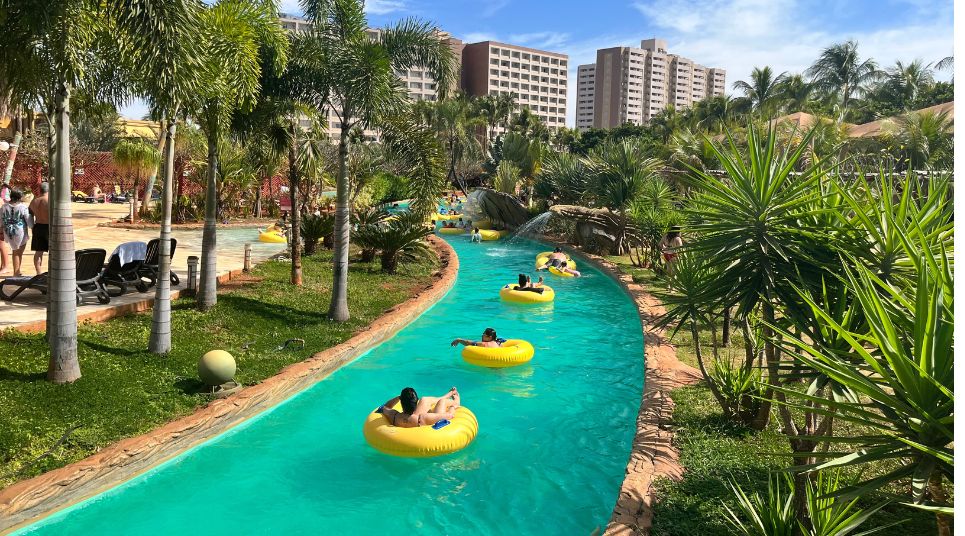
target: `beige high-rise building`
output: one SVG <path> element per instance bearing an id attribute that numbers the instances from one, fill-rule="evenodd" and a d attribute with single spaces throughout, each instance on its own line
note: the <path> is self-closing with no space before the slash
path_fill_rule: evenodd
<path id="1" fill-rule="evenodd" d="M 596 68 L 595 64 L 578 65 L 577 83 L 576 122 L 576 128 L 580 130 L 585 130 L 593 127 L 594 113 L 595 72 Z"/>
<path id="2" fill-rule="evenodd" d="M 590 128 L 611 128 L 627 123 L 644 124 L 671 104 L 680 110 L 706 97 L 725 94 L 725 70 L 717 68 L 707 68 L 687 58 L 667 52 L 665 40 L 660 39 L 642 40 L 641 48 L 617 47 L 598 50 L 596 64 L 579 66 L 577 127 L 583 130 Z"/>
<path id="3" fill-rule="evenodd" d="M 486 41 L 466 45 L 463 50 L 462 87 L 467 94 L 478 96 L 501 94 L 515 94 L 518 108 L 529 108 L 551 131 L 565 126 L 567 102 L 568 55 L 491 41 Z"/>

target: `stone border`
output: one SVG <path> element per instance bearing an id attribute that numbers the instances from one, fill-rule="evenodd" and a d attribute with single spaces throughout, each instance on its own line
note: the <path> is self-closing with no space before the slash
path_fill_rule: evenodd
<path id="1" fill-rule="evenodd" d="M 458 258 L 449 244 L 435 237 L 428 237 L 440 260 L 441 269 L 433 274 L 433 281 L 415 296 L 394 307 L 347 341 L 284 368 L 276 375 L 226 398 L 213 401 L 189 415 L 166 424 L 141 436 L 125 439 L 107 447 L 83 460 L 12 485 L 0 491 L 0 533 L 5 534 L 121 484 L 268 409 L 313 385 L 344 365 L 391 337 L 441 299 L 455 283 L 459 265 Z"/>
<path id="2" fill-rule="evenodd" d="M 645 358 L 644 387 L 636 423 L 636 429 L 624 480 L 604 535 L 622 536 L 650 534 L 655 498 L 654 481 L 659 478 L 682 479 L 684 469 L 679 463 L 679 451 L 672 443 L 674 434 L 670 428 L 674 407 L 670 392 L 674 389 L 699 382 L 702 378 L 698 370 L 679 361 L 674 348 L 669 342 L 664 330 L 647 326 L 666 312 L 660 301 L 646 291 L 642 285 L 634 282 L 632 276 L 623 272 L 613 263 L 601 257 L 573 248 L 574 253 L 614 279 L 636 305 L 644 336 Z"/>

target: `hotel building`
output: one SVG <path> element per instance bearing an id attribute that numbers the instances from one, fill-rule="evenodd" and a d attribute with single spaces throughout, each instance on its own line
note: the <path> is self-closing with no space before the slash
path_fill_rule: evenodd
<path id="1" fill-rule="evenodd" d="M 568 55 L 491 41 L 465 45 L 462 57 L 462 87 L 467 94 L 478 96 L 515 93 L 518 108 L 529 108 L 551 131 L 565 126 L 567 102 Z"/>
<path id="2" fill-rule="evenodd" d="M 596 64 L 580 66 L 578 73 L 577 112 L 577 127 L 583 130 L 590 128 L 611 128 L 627 123 L 644 124 L 670 105 L 683 109 L 704 98 L 724 94 L 726 72 L 722 69 L 705 67 L 687 58 L 667 52 L 666 41 L 659 39 L 642 40 L 641 48 L 617 47 L 598 50 Z"/>

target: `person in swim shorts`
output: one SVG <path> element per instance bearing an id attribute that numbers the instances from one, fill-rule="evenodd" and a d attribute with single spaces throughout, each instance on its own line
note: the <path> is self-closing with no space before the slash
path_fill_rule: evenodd
<path id="1" fill-rule="evenodd" d="M 582 276 L 580 272 L 574 269 L 568 268 L 568 258 L 562 251 L 562 247 L 556 247 L 553 253 L 549 255 L 546 262 L 536 270 L 539 271 L 553 267 L 561 272 L 570 274 L 578 277 Z"/>

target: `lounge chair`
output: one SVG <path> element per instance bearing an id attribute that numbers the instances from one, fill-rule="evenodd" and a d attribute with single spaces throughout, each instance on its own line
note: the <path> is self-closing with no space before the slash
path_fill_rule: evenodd
<path id="1" fill-rule="evenodd" d="M 88 296 L 96 296 L 100 303 L 105 304 L 110 303 L 110 297 L 101 280 L 106 251 L 102 249 L 82 249 L 75 252 L 77 304 L 82 304 L 84 298 Z M 48 272 L 31 277 L 8 277 L 0 281 L 0 298 L 11 302 L 25 290 L 30 289 L 37 290 L 47 295 L 49 283 Z M 7 286 L 17 287 L 12 293 L 8 294 L 3 290 Z"/>
<path id="2" fill-rule="evenodd" d="M 142 242 L 129 242 L 120 245 L 115 249 L 103 271 L 102 281 L 105 286 L 117 287 L 118 290 L 109 290 L 111 296 L 119 296 L 127 292 L 129 285 L 133 285 L 139 292 L 147 292 L 148 284 L 141 279 L 139 272 L 143 266 L 146 255 L 146 245 Z M 128 257 L 124 252 L 124 248 L 132 248 L 139 251 L 134 257 Z"/>
<path id="3" fill-rule="evenodd" d="M 138 272 L 141 278 L 145 278 L 149 280 L 149 286 L 153 286 L 157 283 L 159 267 L 160 239 L 151 239 L 147 244 L 147 251 L 145 260 Z M 173 286 L 179 285 L 179 276 L 172 270 L 170 273 L 170 281 Z M 170 252 L 170 257 L 173 259 L 177 244 L 177 240 L 171 237 Z"/>

